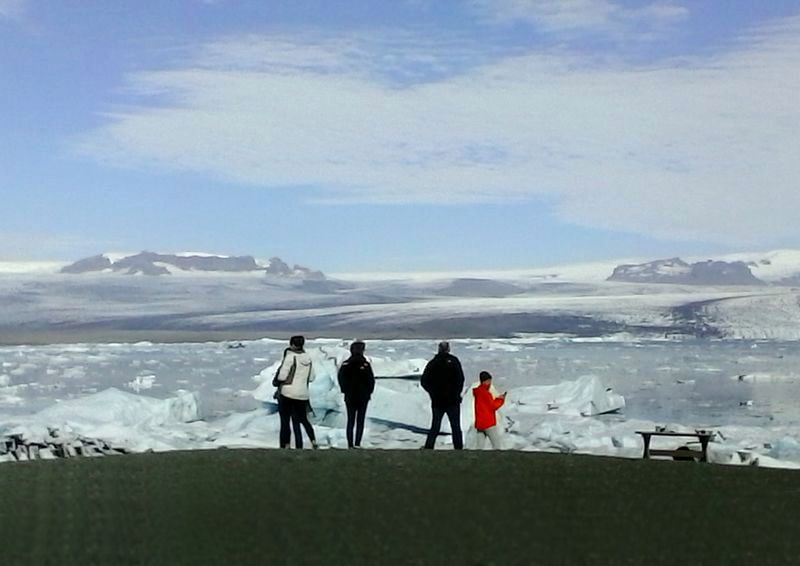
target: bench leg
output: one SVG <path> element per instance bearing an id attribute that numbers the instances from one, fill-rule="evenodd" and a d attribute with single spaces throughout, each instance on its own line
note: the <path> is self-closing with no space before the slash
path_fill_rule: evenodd
<path id="1" fill-rule="evenodd" d="M 649 459 L 650 455 L 649 450 L 650 440 L 650 436 L 648 435 L 643 435 L 643 443 L 644 447 L 643 452 L 643 459 Z"/>

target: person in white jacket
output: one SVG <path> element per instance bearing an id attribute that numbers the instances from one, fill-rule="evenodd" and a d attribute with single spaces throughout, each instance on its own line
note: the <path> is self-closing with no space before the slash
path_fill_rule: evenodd
<path id="1" fill-rule="evenodd" d="M 280 421 L 280 428 L 279 439 L 281 448 L 288 448 L 291 440 L 290 421 L 295 437 L 295 445 L 298 449 L 303 447 L 301 425 L 305 430 L 314 448 L 318 447 L 312 425 L 308 420 L 309 398 L 309 383 L 313 381 L 314 377 L 311 357 L 304 350 L 305 340 L 303 336 L 293 336 L 290 340 L 290 347 L 284 352 L 284 356 L 275 378 L 278 388 L 278 402 Z"/>

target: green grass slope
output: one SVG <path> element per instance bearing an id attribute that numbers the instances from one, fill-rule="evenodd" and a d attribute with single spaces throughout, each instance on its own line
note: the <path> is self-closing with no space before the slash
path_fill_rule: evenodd
<path id="1" fill-rule="evenodd" d="M 0 464 L 0 564 L 162 564 L 166 565 L 245 564 L 784 564 L 800 562 L 800 542 L 797 512 L 800 507 L 800 474 L 795 472 L 710 465 L 509 452 L 220 450 Z"/>

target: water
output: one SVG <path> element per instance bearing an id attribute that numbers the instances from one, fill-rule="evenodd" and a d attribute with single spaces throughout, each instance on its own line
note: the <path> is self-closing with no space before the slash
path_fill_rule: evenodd
<path id="1" fill-rule="evenodd" d="M 701 426 L 738 425 L 763 427 L 776 426 L 800 427 L 800 344 L 787 342 L 705 341 L 663 341 L 591 342 L 523 338 L 508 340 L 453 340 L 453 353 L 461 358 L 469 383 L 484 369 L 493 373 L 499 389 L 550 384 L 594 374 L 627 398 L 626 418 Z M 230 349 L 226 343 L 181 344 L 94 344 L 0 348 L 0 414 L 20 414 L 33 412 L 58 401 L 77 397 L 113 386 L 131 391 L 137 378 L 147 388 L 148 376 L 155 376 L 151 388 L 140 390 L 142 394 L 166 398 L 179 389 L 199 392 L 204 416 L 249 410 L 258 405 L 247 393 L 256 386 L 251 378 L 280 357 L 284 342 L 265 340 L 246 343 L 246 348 Z M 398 361 L 430 358 L 436 343 L 426 340 L 369 341 L 367 354 Z M 311 341 L 310 347 L 334 348 L 339 343 L 335 341 Z"/>
<path id="2" fill-rule="evenodd" d="M 663 422 L 712 426 L 724 424 L 755 426 L 787 425 L 800 427 L 800 348 L 797 343 L 701 341 L 681 342 L 658 342 L 610 343 L 558 343 L 542 344 L 522 350 L 516 359 L 504 361 L 495 358 L 496 363 L 509 374 L 509 386 L 529 384 L 549 384 L 586 375 L 595 375 L 626 397 L 627 407 L 625 413 L 627 417 Z"/>

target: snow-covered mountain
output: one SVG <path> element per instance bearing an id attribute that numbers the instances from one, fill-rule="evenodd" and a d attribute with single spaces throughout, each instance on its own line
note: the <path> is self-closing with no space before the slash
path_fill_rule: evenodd
<path id="1" fill-rule="evenodd" d="M 407 274 L 377 274 L 331 277 L 273 258 L 265 262 L 248 256 L 230 257 L 196 253 L 174 254 L 103 254 L 82 260 L 62 269 L 0 264 L 0 340 L 19 344 L 27 331 L 35 340 L 76 339 L 84 331 L 110 340 L 113 332 L 134 333 L 137 340 L 188 332 L 211 340 L 218 333 L 243 332 L 256 336 L 299 331 L 322 336 L 443 337 L 503 337 L 523 333 L 607 337 L 611 335 L 800 338 L 800 293 L 790 282 L 800 280 L 800 252 L 781 251 L 761 254 L 737 254 L 714 261 L 673 259 L 654 262 L 609 262 L 513 271 Z M 172 273 L 171 277 L 130 277 L 126 273 Z"/>
<path id="2" fill-rule="evenodd" d="M 765 285 L 763 281 L 754 276 L 747 264 L 741 261 L 720 261 L 708 260 L 690 264 L 678 258 L 671 258 L 638 264 L 626 264 L 620 265 L 615 268 L 608 281 L 639 283 L 675 284 L 692 285 Z"/>
<path id="3" fill-rule="evenodd" d="M 113 259 L 105 254 L 101 254 L 82 259 L 61 268 L 60 272 L 67 274 L 80 274 L 105 272 L 124 273 L 130 275 L 140 274 L 153 276 L 166 275 L 178 272 L 201 272 L 234 273 L 263 272 L 272 277 L 293 277 L 312 280 L 325 280 L 324 273 L 297 265 L 291 267 L 278 257 L 273 257 L 265 263 L 259 263 L 253 256 L 225 256 L 197 253 L 165 254 L 143 251 L 137 254 L 129 255 Z"/>
<path id="4" fill-rule="evenodd" d="M 800 250 L 785 249 L 761 253 L 743 253 L 726 255 L 717 258 L 724 261 L 738 261 L 746 263 L 754 275 L 761 280 L 773 284 L 800 285 Z"/>

